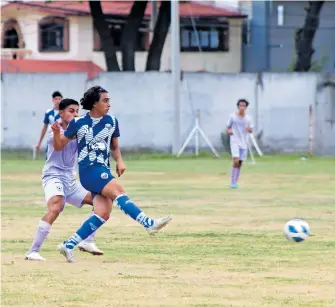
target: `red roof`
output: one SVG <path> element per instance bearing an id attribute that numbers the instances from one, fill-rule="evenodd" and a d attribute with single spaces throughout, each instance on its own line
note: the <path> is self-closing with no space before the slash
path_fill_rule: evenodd
<path id="1" fill-rule="evenodd" d="M 103 69 L 95 64 L 91 61 L 69 61 L 63 60 L 59 61 L 45 60 L 20 59 L 16 60 L 1 60 L 1 72 L 16 73 L 68 73 L 83 72 L 87 73 L 89 79 L 94 77 L 100 72 L 104 71 Z"/>
<path id="2" fill-rule="evenodd" d="M 79 2 L 73 1 L 53 1 L 49 3 L 41 2 L 18 2 L 12 2 L 2 7 L 2 11 L 4 11 L 10 7 L 16 7 L 24 9 L 35 9 L 61 15 L 85 15 L 90 14 L 90 10 L 88 1 L 83 1 Z M 194 2 L 190 1 L 191 2 L 180 2 L 179 6 L 180 16 L 185 17 L 189 16 L 208 17 L 212 16 L 219 17 L 246 17 L 246 16 L 237 11 L 216 7 L 212 5 Z M 103 12 L 106 14 L 127 16 L 132 8 L 133 1 L 101 1 Z M 152 10 L 152 4 L 148 2 L 145 14 L 147 17 L 151 16 Z"/>

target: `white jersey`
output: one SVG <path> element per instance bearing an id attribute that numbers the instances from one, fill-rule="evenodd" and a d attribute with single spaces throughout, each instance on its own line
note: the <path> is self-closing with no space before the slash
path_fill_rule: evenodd
<path id="1" fill-rule="evenodd" d="M 48 135 L 47 142 L 47 146 L 46 161 L 42 173 L 42 178 L 51 177 L 60 177 L 66 179 L 69 183 L 75 181 L 76 179 L 75 177 L 77 157 L 77 140 L 70 141 L 62 151 L 55 151 L 53 144 L 53 132 L 54 131 L 50 130 Z M 61 133 L 65 132 L 61 127 Z"/>
<path id="2" fill-rule="evenodd" d="M 88 192 L 76 180 L 77 151 L 77 141 L 73 140 L 68 143 L 62 151 L 55 151 L 53 144 L 53 131 L 50 129 L 47 140 L 47 155 L 45 164 L 42 173 L 42 179 L 46 202 L 54 196 L 63 196 L 63 209 L 66 202 L 69 203 L 79 208 L 83 205 L 83 201 Z M 61 127 L 61 133 L 65 132 Z"/>
<path id="3" fill-rule="evenodd" d="M 233 134 L 233 135 L 230 136 L 230 141 L 231 147 L 236 145 L 240 148 L 243 149 L 247 149 L 247 145 L 246 140 L 248 133 L 246 130 L 248 128 L 253 128 L 253 124 L 250 116 L 246 115 L 242 117 L 236 113 L 234 113 L 230 115 L 230 116 L 227 123 L 227 127 L 232 130 Z"/>

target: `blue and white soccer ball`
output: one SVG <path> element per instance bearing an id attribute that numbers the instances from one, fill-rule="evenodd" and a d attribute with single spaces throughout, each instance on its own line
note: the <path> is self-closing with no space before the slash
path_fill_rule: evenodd
<path id="1" fill-rule="evenodd" d="M 285 225 L 284 228 L 284 234 L 286 238 L 295 242 L 302 242 L 307 239 L 310 235 L 310 228 L 307 222 L 302 219 L 297 218 L 289 220 Z"/>

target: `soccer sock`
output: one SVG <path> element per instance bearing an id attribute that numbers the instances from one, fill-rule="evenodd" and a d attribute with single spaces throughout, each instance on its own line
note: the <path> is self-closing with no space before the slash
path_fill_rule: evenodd
<path id="1" fill-rule="evenodd" d="M 91 243 L 95 241 L 95 239 L 96 231 L 94 232 L 90 235 L 84 240 L 82 241 L 85 241 L 87 243 Z M 89 217 L 93 216 L 95 214 L 93 210 L 92 210 L 89 215 Z"/>
<path id="2" fill-rule="evenodd" d="M 140 224 L 147 228 L 151 227 L 154 223 L 154 220 L 148 217 L 143 213 L 141 209 L 136 206 L 129 198 L 127 195 L 123 194 L 118 196 L 115 200 L 118 206 L 121 210 L 122 211 Z"/>
<path id="3" fill-rule="evenodd" d="M 47 236 L 51 228 L 51 225 L 43 220 L 40 220 L 33 242 L 32 247 L 31 245 L 30 251 L 32 251 L 39 252 L 39 251 Z"/>
<path id="4" fill-rule="evenodd" d="M 231 184 L 236 183 L 236 179 L 237 169 L 238 168 L 232 167 L 231 172 Z"/>
<path id="5" fill-rule="evenodd" d="M 235 183 L 237 183 L 239 179 L 240 173 L 240 168 L 238 168 L 236 169 L 235 178 Z"/>
<path id="6" fill-rule="evenodd" d="M 72 249 L 79 243 L 84 240 L 97 230 L 100 227 L 105 223 L 104 219 L 95 214 L 94 214 L 85 221 L 79 230 L 73 235 L 71 237 L 68 241 L 64 242 L 67 249 Z"/>

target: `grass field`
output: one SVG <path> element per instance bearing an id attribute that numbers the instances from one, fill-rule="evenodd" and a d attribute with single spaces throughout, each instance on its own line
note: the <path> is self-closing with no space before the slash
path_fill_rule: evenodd
<path id="1" fill-rule="evenodd" d="M 246 306 L 335 307 L 335 159 L 315 159 L 303 161 L 296 157 L 264 157 L 255 165 L 246 165 L 242 172 L 239 190 L 230 190 L 228 186 L 230 163 L 228 159 L 215 160 L 210 158 L 190 159 L 126 159 L 127 172 L 120 181 L 134 201 L 149 215 L 156 217 L 172 214 L 173 220 L 163 232 L 152 238 L 142 228 L 114 207 L 111 220 L 98 231 L 96 244 L 105 251 L 105 256 L 92 256 L 76 251 L 77 264 L 68 264 L 56 250 L 56 245 L 71 235 L 88 215 L 91 208 L 87 206 L 81 210 L 68 206 L 56 222 L 40 253 L 48 260 L 42 263 L 24 261 L 24 255 L 30 246 L 38 222 L 45 211 L 43 192 L 41 187 L 40 176 L 43 160 L 33 161 L 2 157 L 2 306 L 200 306 Z M 285 221 L 296 216 L 305 218 L 309 222 L 313 236 L 303 243 L 288 242 L 283 236 L 282 229 Z"/>

